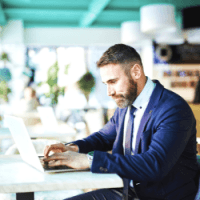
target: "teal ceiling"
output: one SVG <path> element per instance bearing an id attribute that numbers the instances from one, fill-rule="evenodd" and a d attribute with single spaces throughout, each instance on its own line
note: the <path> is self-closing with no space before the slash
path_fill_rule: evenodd
<path id="1" fill-rule="evenodd" d="M 176 9 L 176 20 L 180 23 L 182 18 L 181 13 L 181 9 L 192 6 L 200 5 L 200 0 L 0 0 L 0 25 L 5 25 L 8 20 L 22 20 L 25 28 L 34 27 L 98 27 L 102 27 L 119 28 L 122 22 L 135 20 L 138 21 L 140 20 L 140 8 L 145 5 L 152 4 L 156 4 L 169 3 L 174 5 Z"/>

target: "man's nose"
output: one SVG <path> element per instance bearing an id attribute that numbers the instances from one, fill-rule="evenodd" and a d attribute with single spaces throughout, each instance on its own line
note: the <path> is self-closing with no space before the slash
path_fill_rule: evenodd
<path id="1" fill-rule="evenodd" d="M 113 96 L 115 93 L 113 88 L 109 86 L 107 86 L 107 95 L 109 96 Z"/>

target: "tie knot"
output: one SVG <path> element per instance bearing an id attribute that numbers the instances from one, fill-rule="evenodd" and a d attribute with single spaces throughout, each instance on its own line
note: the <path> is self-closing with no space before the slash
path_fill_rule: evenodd
<path id="1" fill-rule="evenodd" d="M 133 115 L 134 111 L 135 113 L 136 108 L 133 106 L 131 106 L 130 111 L 130 115 Z"/>

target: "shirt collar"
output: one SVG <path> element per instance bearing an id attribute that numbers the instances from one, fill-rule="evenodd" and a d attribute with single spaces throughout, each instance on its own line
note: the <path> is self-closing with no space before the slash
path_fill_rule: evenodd
<path id="1" fill-rule="evenodd" d="M 135 100 L 132 105 L 138 109 L 141 109 L 142 108 L 144 104 L 148 102 L 153 91 L 156 85 L 156 83 L 155 83 L 148 77 L 147 76 L 147 81 L 145 85 L 145 86 L 142 91 L 139 95 Z"/>

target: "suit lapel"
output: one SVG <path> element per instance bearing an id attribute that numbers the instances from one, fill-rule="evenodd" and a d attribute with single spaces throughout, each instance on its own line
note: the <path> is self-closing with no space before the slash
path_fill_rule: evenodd
<path id="1" fill-rule="evenodd" d="M 152 80 L 156 83 L 156 86 L 150 98 L 150 100 L 147 107 L 141 120 L 137 135 L 136 140 L 136 145 L 134 154 L 136 154 L 138 153 L 139 143 L 140 145 L 140 140 L 141 136 L 144 131 L 144 129 L 151 116 L 153 111 L 158 103 L 159 100 L 164 89 L 164 87 L 158 82 L 160 81 L 154 80 L 156 81 Z"/>
<path id="2" fill-rule="evenodd" d="M 125 115 L 127 111 L 128 108 L 127 107 L 123 109 L 120 109 L 119 114 L 119 128 L 117 132 L 117 137 L 115 142 L 113 146 L 113 154 L 115 153 L 124 154 L 123 147 L 123 139 L 124 127 Z"/>

